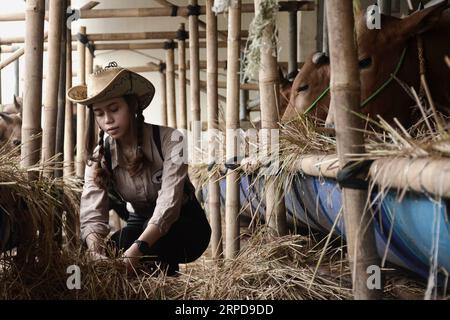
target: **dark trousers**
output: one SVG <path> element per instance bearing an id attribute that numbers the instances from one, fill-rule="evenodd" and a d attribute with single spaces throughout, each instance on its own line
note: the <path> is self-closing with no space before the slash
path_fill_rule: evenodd
<path id="1" fill-rule="evenodd" d="M 205 213 L 195 196 L 190 201 L 181 208 L 179 219 L 173 223 L 167 234 L 161 237 L 151 248 L 151 255 L 155 256 L 155 260 L 171 264 L 186 263 L 194 261 L 202 255 L 207 248 L 210 240 L 211 233 L 211 229 Z M 130 213 L 127 223 L 127 226 L 116 232 L 111 237 L 111 241 L 116 250 L 127 250 L 142 233 L 149 222 L 150 218 L 134 213 Z"/>

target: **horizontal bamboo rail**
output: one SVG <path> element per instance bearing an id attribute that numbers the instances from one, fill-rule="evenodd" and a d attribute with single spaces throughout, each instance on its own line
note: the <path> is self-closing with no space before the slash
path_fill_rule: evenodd
<path id="1" fill-rule="evenodd" d="M 137 32 L 115 33 L 106 33 L 88 34 L 87 37 L 88 41 L 116 41 L 139 40 L 154 40 L 175 39 L 177 36 L 177 32 L 169 31 L 159 31 L 155 32 Z M 10 44 L 17 43 L 24 43 L 24 36 L 15 36 L 13 37 L 0 37 L 0 45 Z M 199 38 L 206 38 L 206 31 L 199 31 Z M 244 38 L 248 37 L 248 31 L 242 31 Z M 77 35 L 72 33 L 72 39 L 73 41 L 77 40 Z M 226 31 L 221 31 L 224 32 L 226 35 Z"/>
<path id="2" fill-rule="evenodd" d="M 183 17 L 188 17 L 189 13 L 189 8 L 186 6 L 179 6 L 176 11 L 176 15 L 173 15 L 173 7 L 155 8 L 133 8 L 125 9 L 127 8 L 115 9 L 97 9 L 93 10 L 85 9 L 79 10 L 80 15 L 80 19 L 116 18 L 152 17 L 170 17 L 174 16 Z M 284 1 L 279 3 L 279 11 L 283 12 L 290 11 L 310 11 L 314 10 L 315 6 L 313 1 Z M 25 21 L 25 12 L 18 12 L 16 13 L 8 13 L 0 14 L 0 21 Z M 242 4 L 242 13 L 254 13 L 254 7 L 253 3 L 248 3 L 246 4 Z M 203 15 L 206 13 L 206 6 L 200 6 L 200 14 Z M 45 19 L 48 19 L 48 11 L 45 14 Z"/>
<path id="3" fill-rule="evenodd" d="M 147 42 L 145 43 L 94 43 L 96 51 L 107 50 L 138 50 L 165 49 L 165 42 Z M 11 53 L 16 52 L 15 46 L 1 45 L 1 53 Z M 226 42 L 219 42 L 218 45 L 219 48 L 226 48 Z M 72 42 L 72 50 L 75 51 L 77 50 L 77 42 Z M 199 48 L 206 48 L 206 44 L 203 40 L 199 44 Z M 44 47 L 44 51 L 47 51 L 47 45 L 45 42 Z M 189 44 L 187 42 L 185 47 L 189 48 Z M 177 47 L 177 43 L 175 43 L 175 48 Z M 17 56 L 22 56 L 23 52 L 22 53 Z M 22 48 L 18 50 L 24 50 Z"/>
<path id="4" fill-rule="evenodd" d="M 406 189 L 412 191 L 431 194 L 441 197 L 450 198 L 450 160 L 446 159 L 433 159 L 424 157 L 415 159 L 405 158 L 386 158 L 375 160 L 372 164 L 369 170 L 369 175 L 371 180 L 378 185 L 388 188 L 401 189 Z M 305 174 L 318 177 L 321 176 L 335 179 L 339 168 L 337 155 L 307 155 L 299 158 L 292 169 L 298 171 L 303 171 Z"/>

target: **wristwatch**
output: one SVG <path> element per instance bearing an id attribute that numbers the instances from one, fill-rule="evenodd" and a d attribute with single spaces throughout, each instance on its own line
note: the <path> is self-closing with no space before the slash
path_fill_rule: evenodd
<path id="1" fill-rule="evenodd" d="M 151 254 L 150 249 L 150 247 L 147 242 L 146 242 L 142 240 L 137 240 L 133 242 L 136 244 L 137 244 L 139 251 L 144 255 L 149 255 Z"/>

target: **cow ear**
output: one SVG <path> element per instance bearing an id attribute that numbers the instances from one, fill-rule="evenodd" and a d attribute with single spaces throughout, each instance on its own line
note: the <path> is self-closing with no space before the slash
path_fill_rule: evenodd
<path id="1" fill-rule="evenodd" d="M 316 65 L 320 65 L 329 64 L 330 61 L 329 58 L 325 52 L 316 52 L 312 57 L 312 62 Z"/>
<path id="2" fill-rule="evenodd" d="M 443 1 L 438 4 L 422 10 L 418 11 L 403 19 L 398 21 L 398 25 L 395 26 L 397 31 L 401 33 L 402 37 L 408 38 L 417 34 L 421 34 L 425 32 L 434 26 L 439 20 L 443 11 L 449 7 L 447 1 Z"/>
<path id="3" fill-rule="evenodd" d="M 1 118 L 8 124 L 12 124 L 13 122 L 13 120 L 11 116 L 4 112 L 0 112 L 0 118 Z"/>

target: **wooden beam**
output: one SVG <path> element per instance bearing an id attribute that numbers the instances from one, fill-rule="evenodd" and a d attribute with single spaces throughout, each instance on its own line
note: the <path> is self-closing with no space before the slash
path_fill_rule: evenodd
<path id="1" fill-rule="evenodd" d="M 174 17 L 172 8 L 165 7 L 163 8 L 136 8 L 104 9 L 89 10 L 85 9 L 80 10 L 80 19 L 116 18 L 156 17 Z M 283 12 L 294 11 L 310 11 L 314 10 L 315 6 L 313 1 L 284 1 L 279 3 L 279 11 Z M 25 21 L 25 14 L 21 12 L 16 13 L 0 14 L 0 21 Z M 179 6 L 175 16 L 180 17 L 189 17 L 189 8 L 186 6 Z M 242 13 L 254 13 L 254 7 L 252 3 L 242 4 Z M 200 14 L 203 15 L 206 13 L 206 6 L 200 6 Z M 48 19 L 48 12 L 46 12 L 46 19 Z"/>
<path id="2" fill-rule="evenodd" d="M 87 35 L 89 41 L 120 41 L 143 40 L 154 40 L 175 39 L 177 35 L 177 32 L 167 31 L 163 31 L 159 32 L 136 32 L 114 33 L 99 33 L 91 34 Z M 10 44 L 17 43 L 24 43 L 24 36 L 14 36 L 12 37 L 0 37 L 0 45 Z M 206 38 L 206 31 L 199 31 L 199 38 Z M 73 34 L 71 37 L 72 41 L 77 40 L 77 35 Z M 243 31 L 243 38 L 246 38 L 248 35 L 248 31 Z M 223 34 L 226 34 L 225 30 Z"/>

